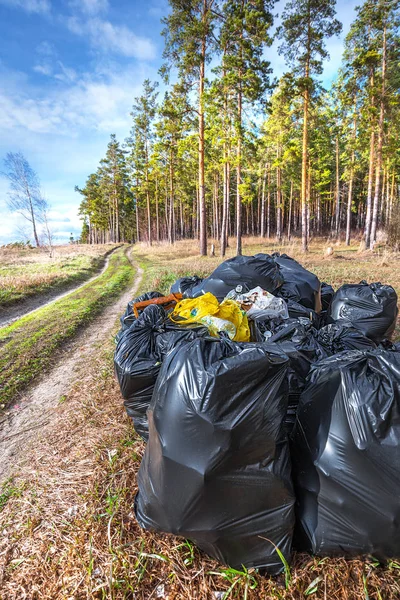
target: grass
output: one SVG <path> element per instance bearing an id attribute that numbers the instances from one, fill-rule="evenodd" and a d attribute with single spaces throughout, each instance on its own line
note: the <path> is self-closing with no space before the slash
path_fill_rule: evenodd
<path id="1" fill-rule="evenodd" d="M 55 255 L 51 257 L 41 249 L 14 249 L 4 248 L 0 249 L 0 308 L 12 305 L 31 297 L 55 291 L 62 291 L 91 277 L 103 266 L 105 257 L 116 245 L 89 246 L 85 245 L 70 245 L 55 247 Z"/>
<path id="2" fill-rule="evenodd" d="M 133 270 L 123 247 L 111 256 L 108 268 L 100 277 L 67 296 L 50 305 L 22 318 L 10 325 L 0 329 L 0 408 L 4 409 L 17 392 L 21 391 L 39 373 L 52 363 L 54 351 L 75 334 L 81 326 L 92 319 L 104 305 L 110 302 L 133 279 Z"/>
<path id="3" fill-rule="evenodd" d="M 56 600 L 68 598 L 106 600 L 152 600 L 158 598 L 173 600 L 298 600 L 306 598 L 321 600 L 398 600 L 400 596 L 400 566 L 395 560 L 383 566 L 374 560 L 314 557 L 307 554 L 295 554 L 291 566 L 277 578 L 264 577 L 252 569 L 236 571 L 220 565 L 203 554 L 189 542 L 172 536 L 155 535 L 140 529 L 134 517 L 133 504 L 136 491 L 136 477 L 145 445 L 136 435 L 123 407 L 118 387 L 113 376 L 113 342 L 111 338 L 78 376 L 77 384 L 54 409 L 54 422 L 51 429 L 45 429 L 28 452 L 30 458 L 14 478 L 13 486 L 23 491 L 8 498 L 0 516 L 0 599 Z M 133 251 L 145 271 L 140 291 L 156 289 L 166 292 L 170 281 L 180 274 L 196 272 L 206 274 L 219 259 L 196 257 L 193 245 L 185 242 L 172 248 L 164 246 L 149 248 L 140 245 Z M 371 280 L 377 278 L 399 285 L 398 257 L 390 257 L 390 270 L 383 276 L 375 277 L 385 256 L 359 254 L 353 247 L 354 258 L 346 274 L 352 281 L 351 271 L 354 267 L 358 274 Z M 345 259 L 323 259 L 323 243 L 313 248 L 306 260 L 314 263 L 328 282 L 339 286 L 342 269 L 350 262 Z M 246 253 L 256 251 L 257 243 L 247 239 Z"/>
<path id="4" fill-rule="evenodd" d="M 4 509 L 11 497 L 15 497 L 21 494 L 21 488 L 14 485 L 11 477 L 5 481 L 0 488 L 0 513 Z"/>

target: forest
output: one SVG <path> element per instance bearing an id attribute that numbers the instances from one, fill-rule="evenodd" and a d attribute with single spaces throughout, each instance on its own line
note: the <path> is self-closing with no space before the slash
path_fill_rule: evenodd
<path id="1" fill-rule="evenodd" d="M 307 251 L 310 237 L 320 235 L 343 239 L 348 245 L 353 235 L 363 240 L 364 248 L 372 250 L 382 230 L 393 247 L 398 244 L 400 219 L 399 177 L 400 173 L 400 68 L 400 6 L 398 0 L 367 0 L 357 8 L 355 18 L 345 39 L 341 67 L 328 90 L 321 83 L 324 62 L 328 59 L 326 40 L 342 31 L 334 0 L 289 0 L 277 20 L 273 0 L 169 0 L 169 14 L 163 20 L 164 62 L 159 74 L 168 91 L 160 98 L 157 81 L 144 80 L 141 95 L 133 100 L 130 129 L 123 141 L 112 135 L 105 155 L 96 172 L 89 175 L 83 188 L 75 187 L 82 196 L 80 214 L 83 220 L 82 241 L 89 243 L 174 241 L 185 238 L 198 239 L 200 255 L 207 255 L 207 238 L 220 240 L 220 253 L 224 257 L 229 236 L 236 237 L 236 254 L 242 253 L 242 236 L 301 238 L 303 252 Z M 268 49 L 277 37 L 287 70 L 278 81 L 268 58 Z"/>

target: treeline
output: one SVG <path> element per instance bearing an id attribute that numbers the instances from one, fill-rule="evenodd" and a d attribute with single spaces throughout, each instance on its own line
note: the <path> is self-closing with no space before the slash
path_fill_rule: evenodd
<path id="1" fill-rule="evenodd" d="M 345 235 L 347 244 L 353 232 L 362 232 L 367 248 L 373 248 L 379 227 L 396 231 L 399 220 L 400 128 L 400 39 L 400 9 L 398 0 L 367 0 L 358 9 L 346 39 L 342 65 L 329 91 L 324 89 L 319 80 L 327 55 L 325 40 L 341 31 L 341 23 L 335 18 L 335 0 L 289 0 L 274 33 L 280 40 L 280 51 L 286 59 L 287 71 L 278 82 L 274 80 L 266 49 L 273 43 L 273 0 L 189 0 L 169 0 L 171 14 L 164 19 L 165 61 L 160 73 L 169 87 L 163 98 L 159 98 L 157 82 L 144 81 L 142 94 L 133 103 L 131 132 L 121 144 L 113 134 L 104 159 L 79 192 L 83 195 L 80 211 L 83 219 L 82 239 L 88 243 L 152 241 L 199 238 L 201 254 L 207 254 L 207 236 L 221 240 L 221 254 L 225 253 L 228 235 L 236 236 L 238 254 L 242 250 L 242 235 L 285 236 L 301 235 L 305 252 L 311 234 Z"/>

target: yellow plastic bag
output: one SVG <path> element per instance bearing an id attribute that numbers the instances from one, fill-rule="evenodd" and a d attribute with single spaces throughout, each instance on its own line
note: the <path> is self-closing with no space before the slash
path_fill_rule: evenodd
<path id="1" fill-rule="evenodd" d="M 231 299 L 227 299 L 222 302 L 219 307 L 218 316 L 219 318 L 231 321 L 236 326 L 236 335 L 233 341 L 239 341 L 246 342 L 250 341 L 250 331 L 246 312 L 242 310 L 239 304 L 235 301 Z"/>
<path id="2" fill-rule="evenodd" d="M 170 316 L 171 320 L 174 320 L 174 317 L 180 317 L 185 319 L 187 323 L 199 323 L 201 318 L 208 315 L 215 315 L 219 309 L 219 303 L 216 297 L 212 293 L 207 293 L 194 299 L 184 299 L 177 303 L 172 314 Z"/>
<path id="3" fill-rule="evenodd" d="M 179 302 L 170 316 L 171 320 L 176 320 L 177 317 L 185 319 L 186 323 L 203 323 L 208 327 L 211 335 L 217 336 L 219 330 L 226 331 L 230 338 L 236 341 L 246 342 L 250 340 L 250 331 L 246 312 L 241 309 L 238 303 L 231 299 L 225 300 L 220 304 L 215 296 L 211 293 L 207 293 L 202 296 L 192 299 L 186 299 Z M 222 321 L 233 323 L 234 327 L 226 326 L 222 326 Z"/>

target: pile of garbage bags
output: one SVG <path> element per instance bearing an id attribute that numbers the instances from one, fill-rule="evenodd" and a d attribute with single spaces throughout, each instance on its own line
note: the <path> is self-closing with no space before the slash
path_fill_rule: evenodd
<path id="1" fill-rule="evenodd" d="M 400 348 L 391 341 L 398 313 L 396 293 L 392 286 L 365 282 L 344 285 L 336 291 L 285 254 L 239 256 L 223 262 L 208 278 L 186 277 L 175 281 L 168 297 L 153 291 L 131 301 L 122 319 L 114 357 L 115 371 L 126 409 L 137 432 L 147 443 L 139 474 L 135 510 L 138 522 L 145 529 L 177 535 L 192 540 L 200 549 L 232 568 L 258 568 L 269 574 L 280 573 L 294 548 L 322 555 L 372 555 L 378 559 L 400 558 L 400 505 L 396 488 L 400 486 Z"/>

